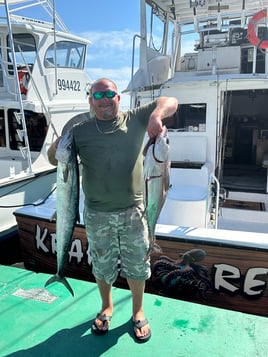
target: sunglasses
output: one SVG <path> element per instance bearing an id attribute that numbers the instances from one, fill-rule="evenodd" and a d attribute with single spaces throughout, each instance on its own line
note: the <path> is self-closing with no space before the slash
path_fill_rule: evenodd
<path id="1" fill-rule="evenodd" d="M 114 97 L 118 94 L 114 91 L 108 90 L 106 91 L 97 91 L 92 94 L 92 96 L 95 100 L 99 100 L 103 98 L 104 96 L 109 99 L 115 98 Z"/>

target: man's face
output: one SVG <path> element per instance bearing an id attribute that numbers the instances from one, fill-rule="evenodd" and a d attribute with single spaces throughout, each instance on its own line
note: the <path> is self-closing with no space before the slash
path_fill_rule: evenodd
<path id="1" fill-rule="evenodd" d="M 113 83 L 107 80 L 103 80 L 94 84 L 94 86 L 92 89 L 92 94 L 89 99 L 89 101 L 91 106 L 94 110 L 97 118 L 103 120 L 107 120 L 115 118 L 117 115 L 119 110 L 120 96 L 117 94 L 112 98 L 107 98 L 105 94 L 101 99 L 96 99 L 92 96 L 96 92 L 101 92 L 112 91 L 117 93 L 117 88 L 115 86 Z"/>

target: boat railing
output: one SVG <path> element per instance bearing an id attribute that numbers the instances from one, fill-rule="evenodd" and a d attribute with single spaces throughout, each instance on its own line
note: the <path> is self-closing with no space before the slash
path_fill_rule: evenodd
<path id="1" fill-rule="evenodd" d="M 3 86 L 5 89 L 10 95 L 15 97 L 15 100 L 18 100 L 18 91 L 16 87 L 16 80 L 15 76 L 16 74 L 14 69 L 11 70 L 9 74 L 6 69 L 7 68 L 13 68 L 14 62 L 9 61 L 5 61 L 1 55 L 0 60 L 3 77 Z M 17 75 L 19 78 L 19 70 L 20 70 L 18 65 L 16 65 L 17 67 Z M 1 49 L 4 50 L 8 48 L 2 46 Z M 26 63 L 25 66 L 26 68 Z"/>
<path id="2" fill-rule="evenodd" d="M 15 92 L 12 92 L 12 91 L 9 84 L 8 75 L 6 71 L 6 65 L 8 65 L 8 62 L 4 61 L 2 55 L 2 53 L 0 53 L 0 57 L 1 75 L 1 82 L 0 87 L 2 87 L 6 89 L 9 94 L 15 95 Z M 3 52 L 3 45 L 1 48 Z"/>
<path id="3" fill-rule="evenodd" d="M 219 212 L 220 194 L 220 183 L 214 173 L 211 173 L 211 182 L 215 184 L 214 189 L 214 199 L 211 216 L 211 222 L 213 222 L 213 225 L 216 230 L 218 227 L 218 218 Z"/>
<path id="4" fill-rule="evenodd" d="M 135 35 L 133 39 L 131 82 L 128 87 L 131 97 L 130 101 L 131 106 L 135 106 L 138 99 L 136 93 L 147 90 L 154 90 L 156 85 L 162 85 L 171 79 L 183 76 L 186 80 L 190 77 L 201 78 L 208 75 L 240 76 L 259 75 L 267 75 L 268 69 L 267 50 L 262 50 L 250 43 L 248 36 L 248 25 L 254 15 L 254 11 L 248 11 L 236 12 L 230 12 L 225 11 L 219 14 L 216 10 L 212 15 L 207 16 L 201 8 L 196 19 L 190 18 L 178 20 L 170 15 L 170 9 L 167 12 L 153 2 L 152 7 L 152 15 L 162 20 L 163 34 L 161 45 L 158 53 L 147 39 L 152 38 L 152 24 L 148 26 L 141 22 L 141 35 Z M 137 38 L 141 38 L 140 47 L 140 65 L 138 70 L 134 75 L 135 46 Z M 193 43 L 192 52 L 184 51 L 183 42 L 187 38 L 187 49 L 189 41 Z M 173 36 L 168 35 L 169 30 L 167 24 L 170 20 L 173 26 Z M 236 44 L 236 37 L 243 32 L 243 41 L 238 40 Z M 150 37 L 146 32 L 146 27 L 150 28 Z M 168 47 L 172 53 L 167 55 Z M 265 21 L 260 21 L 262 27 Z"/>
<path id="5" fill-rule="evenodd" d="M 134 95 L 133 90 L 133 86 L 134 72 L 135 60 L 135 56 L 136 40 L 139 39 L 142 41 L 145 41 L 145 38 L 138 34 L 136 34 L 133 36 L 132 47 L 132 57 L 131 72 L 130 89 L 130 108 L 133 108 L 134 99 L 133 98 Z"/>
<path id="6" fill-rule="evenodd" d="M 57 25 L 57 27 L 64 32 L 69 32 L 66 26 L 56 11 L 55 7 L 50 0 L 36 0 L 32 1 L 30 0 L 26 0 L 23 5 L 17 4 L 13 4 L 12 10 L 10 7 L 9 10 L 9 17 L 11 22 L 18 23 L 25 23 L 37 25 L 40 27 L 49 28 L 55 29 Z M 39 20 L 15 14 L 19 12 L 19 11 L 27 9 L 31 7 L 38 7 L 38 6 L 43 8 L 45 13 L 51 21 L 50 22 L 43 20 Z M 2 18 L 5 22 L 5 17 L 0 17 L 0 21 Z"/>

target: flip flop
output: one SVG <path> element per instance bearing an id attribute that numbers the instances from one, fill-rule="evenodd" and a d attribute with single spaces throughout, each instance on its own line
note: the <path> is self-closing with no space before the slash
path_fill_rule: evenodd
<path id="1" fill-rule="evenodd" d="M 146 335 L 142 336 L 137 336 L 136 332 L 136 328 L 137 329 L 141 330 L 141 328 L 148 324 L 148 320 L 146 319 L 143 320 L 133 321 L 134 327 L 134 331 L 135 337 L 138 342 L 147 342 L 151 337 L 151 330 L 149 329 L 148 333 Z"/>
<path id="2" fill-rule="evenodd" d="M 109 324 L 107 328 L 107 329 L 104 330 L 100 328 L 97 326 L 95 320 L 91 328 L 93 333 L 95 333 L 97 335 L 103 335 L 107 333 L 109 329 Z M 96 319 L 98 319 L 102 322 L 101 326 L 103 327 L 106 321 L 110 322 L 112 317 L 105 314 L 98 313 L 96 317 Z"/>

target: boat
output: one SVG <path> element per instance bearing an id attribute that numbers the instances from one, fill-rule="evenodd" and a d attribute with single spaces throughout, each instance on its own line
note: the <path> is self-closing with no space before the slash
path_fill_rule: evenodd
<path id="1" fill-rule="evenodd" d="M 51 1 L 31 0 L 2 0 L 0 4 L 1 17 L 0 24 L 0 122 L 0 212 L 1 221 L 0 228 L 0 237 L 1 243 L 17 234 L 17 224 L 13 213 L 16 208 L 32 204 L 37 205 L 46 199 L 54 188 L 56 179 L 56 168 L 49 164 L 46 156 L 47 149 L 56 138 L 60 135 L 65 124 L 76 115 L 88 111 L 88 87 L 91 81 L 85 67 L 87 47 L 90 42 L 70 33 L 57 13 Z M 35 13 L 37 18 L 31 18 L 29 14 Z"/>
<path id="2" fill-rule="evenodd" d="M 162 252 L 151 254 L 152 276 L 146 285 L 145 291 L 174 298 L 241 312 L 268 317 L 267 301 L 268 292 L 268 126 L 266 102 L 268 93 L 267 16 L 268 0 L 245 1 L 240 0 L 140 0 L 140 33 L 134 36 L 131 80 L 125 91 L 130 94 L 130 106 L 134 108 L 162 96 L 176 96 L 180 102 L 176 114 L 164 120 L 169 132 L 171 162 L 170 187 L 156 226 L 156 243 L 162 248 Z M 43 205 L 16 210 L 15 214 L 18 224 L 23 257 L 26 268 L 41 272 L 56 271 L 55 242 L 55 222 L 51 218 L 56 206 L 54 192 Z M 92 281 L 91 262 L 82 219 L 75 229 L 66 270 L 66 275 Z M 120 277 L 117 282 L 118 286 L 125 286 Z M 83 196 L 80 201 L 82 213 Z"/>

